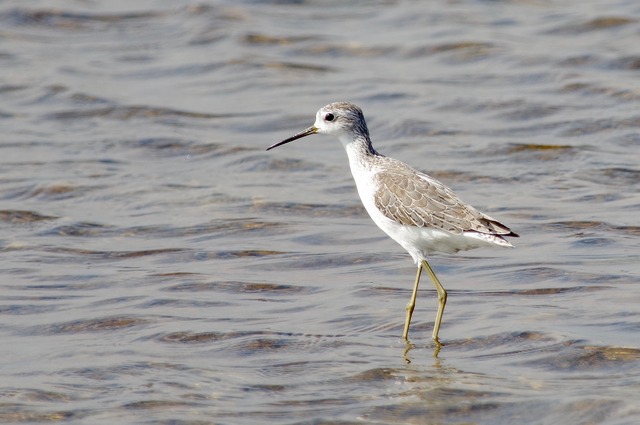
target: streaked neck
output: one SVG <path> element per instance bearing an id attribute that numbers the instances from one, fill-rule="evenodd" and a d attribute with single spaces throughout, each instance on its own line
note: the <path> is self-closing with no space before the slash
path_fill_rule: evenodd
<path id="1" fill-rule="evenodd" d="M 339 138 L 345 149 L 351 163 L 364 161 L 368 158 L 379 156 L 378 152 L 374 148 L 368 134 L 347 134 L 339 136 Z"/>

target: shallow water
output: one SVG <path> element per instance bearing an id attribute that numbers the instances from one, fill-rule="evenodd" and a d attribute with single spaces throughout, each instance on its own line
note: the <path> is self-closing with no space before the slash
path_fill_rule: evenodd
<path id="1" fill-rule="evenodd" d="M 640 209 L 640 4 L 635 1 L 333 1 L 161 1 L 57 2 L 13 0 L 0 3 L 0 317 L 0 423 L 300 423 L 637 424 L 640 420 L 640 252 L 638 216 Z M 436 305 L 435 292 L 426 280 L 421 287 L 408 349 L 400 337 L 415 270 L 410 257 L 373 225 L 359 202 L 341 145 L 330 137 L 314 136 L 266 153 L 264 148 L 311 125 L 317 108 L 336 100 L 350 100 L 363 107 L 376 148 L 444 181 L 466 200 L 519 232 L 515 250 L 478 250 L 456 255 L 434 255 L 431 263 L 450 294 L 440 335 L 445 345 L 437 354 L 430 339 Z"/>

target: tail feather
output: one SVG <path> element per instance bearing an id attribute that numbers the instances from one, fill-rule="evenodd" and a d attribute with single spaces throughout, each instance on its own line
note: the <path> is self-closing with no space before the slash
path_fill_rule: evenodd
<path id="1" fill-rule="evenodd" d="M 512 231 L 509 227 L 490 217 L 483 214 L 483 223 L 486 227 L 488 231 L 487 234 L 494 235 L 500 237 L 506 236 L 509 237 L 519 237 L 519 235 Z M 484 233 L 483 231 L 479 233 Z"/>

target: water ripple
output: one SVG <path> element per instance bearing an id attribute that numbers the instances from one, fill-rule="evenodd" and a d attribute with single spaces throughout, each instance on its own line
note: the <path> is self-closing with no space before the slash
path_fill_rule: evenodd
<path id="1" fill-rule="evenodd" d="M 211 1 L 178 5 L 167 2 L 30 2 L 6 0 L 0 4 L 0 253 L 0 358 L 0 423 L 319 423 L 638 424 L 637 393 L 639 381 L 638 256 L 639 109 L 637 33 L 640 11 L 635 1 L 547 2 L 399 2 Z M 408 345 L 402 338 L 403 320 L 416 269 L 408 255 L 371 223 L 358 198 L 340 142 L 319 135 L 271 152 L 264 148 L 310 125 L 317 107 L 336 100 L 351 100 L 363 107 L 375 146 L 452 185 L 460 196 L 521 233 L 516 249 L 434 255 L 430 261 L 450 295 L 437 350 L 431 339 L 437 298 L 433 286 L 423 276 Z"/>

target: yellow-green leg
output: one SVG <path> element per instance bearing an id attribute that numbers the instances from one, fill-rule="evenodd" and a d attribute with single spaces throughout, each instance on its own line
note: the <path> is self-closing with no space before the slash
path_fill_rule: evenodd
<path id="1" fill-rule="evenodd" d="M 446 303 L 447 297 L 447 293 L 435 274 L 426 260 L 423 260 L 422 263 L 426 269 L 430 276 L 436 288 L 439 303 L 433 330 L 432 338 L 437 345 L 442 345 L 439 340 L 438 335 Z"/>
<path id="2" fill-rule="evenodd" d="M 411 298 L 406 307 L 406 317 L 403 335 L 404 339 L 408 341 L 408 336 L 409 328 L 416 301 L 419 282 L 421 276 L 422 268 L 425 268 L 429 274 L 437 291 L 439 304 L 433 331 L 432 338 L 437 345 L 441 345 L 438 338 L 438 335 L 442 319 L 447 297 L 447 293 L 426 260 L 422 260 L 418 267 L 417 273 Z"/>
<path id="3" fill-rule="evenodd" d="M 418 268 L 413 290 L 412 295 L 409 302 L 406 307 L 406 316 L 404 329 L 403 334 L 403 338 L 408 341 L 408 336 L 409 328 L 412 316 L 415 306 L 417 296 L 417 292 L 420 278 L 422 269 L 422 263 L 418 264 Z"/>

